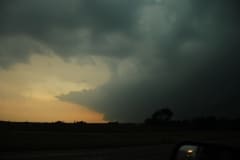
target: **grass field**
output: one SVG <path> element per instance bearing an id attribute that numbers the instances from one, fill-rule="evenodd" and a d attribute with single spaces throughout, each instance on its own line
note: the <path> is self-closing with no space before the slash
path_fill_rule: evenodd
<path id="1" fill-rule="evenodd" d="M 116 154 L 119 159 L 128 156 L 132 156 L 132 159 L 142 159 L 138 157 L 153 159 L 157 159 L 158 155 L 164 157 L 168 157 L 175 145 L 180 142 L 185 141 L 194 141 L 219 143 L 238 146 L 240 143 L 240 131 L 228 130 L 204 130 L 182 129 L 165 129 L 150 127 L 151 128 L 143 127 L 133 127 L 129 130 L 128 127 L 124 127 L 116 125 L 115 127 L 109 126 L 86 126 L 83 128 L 74 130 L 69 127 L 68 129 L 58 128 L 51 129 L 43 128 L 32 129 L 32 127 L 19 127 L 1 128 L 0 139 L 0 148 L 2 155 L 1 159 L 22 159 L 30 159 L 35 156 L 33 159 L 47 159 L 47 154 L 52 159 L 59 157 L 64 157 L 67 159 L 79 159 L 79 157 L 89 159 L 92 155 L 92 159 L 108 159 L 112 159 Z"/>

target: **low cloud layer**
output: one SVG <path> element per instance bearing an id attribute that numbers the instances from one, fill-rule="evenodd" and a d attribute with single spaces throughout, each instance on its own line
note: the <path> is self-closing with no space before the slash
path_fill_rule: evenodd
<path id="1" fill-rule="evenodd" d="M 27 0 L 17 1 L 12 0 L 8 1 L 1 1 L 0 28 L 0 66 L 6 68 L 15 63 L 26 61 L 32 53 L 46 53 L 50 50 L 63 59 L 74 58 L 79 59 L 94 56 L 106 63 L 111 71 L 111 79 L 103 85 L 93 90 L 75 91 L 57 97 L 62 100 L 87 106 L 104 114 L 107 120 L 134 121 L 142 121 L 155 110 L 166 106 L 172 108 L 177 118 L 186 118 L 205 115 L 215 115 L 236 117 L 240 115 L 239 100 L 240 78 L 239 70 L 240 66 L 239 61 L 239 36 L 239 2 L 235 0 L 214 0 L 210 1 L 204 0 L 158 0 L 154 1 L 136 0 L 117 0 L 113 1 L 107 0 L 82 0 L 78 1 L 72 0 L 48 1 Z"/>
<path id="2" fill-rule="evenodd" d="M 0 22 L 1 23 L 0 30 L 0 46 L 1 66 L 6 66 L 13 63 L 27 60 L 30 54 L 34 52 L 41 53 L 45 53 L 50 49 L 54 51 L 63 58 L 67 58 L 71 56 L 84 55 L 92 55 L 124 57 L 131 49 L 131 45 L 127 43 L 134 32 L 136 22 L 138 14 L 138 10 L 142 3 L 135 0 L 130 1 L 126 0 L 120 1 L 114 1 L 104 0 L 100 1 L 96 0 L 91 1 L 85 0 L 54 0 L 50 2 L 34 0 L 28 0 L 18 1 L 14 0 L 6 1 L 1 1 Z"/>

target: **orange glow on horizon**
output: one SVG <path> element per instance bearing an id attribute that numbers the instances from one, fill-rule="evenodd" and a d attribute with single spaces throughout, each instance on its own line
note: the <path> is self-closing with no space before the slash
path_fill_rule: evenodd
<path id="1" fill-rule="evenodd" d="M 56 100 L 47 101 L 35 100 L 27 100 L 29 101 L 18 99 L 20 100 L 4 102 L 0 102 L 0 120 L 11 121 L 18 121 L 41 122 L 53 122 L 57 121 L 72 122 L 76 121 L 97 122 L 107 122 L 103 120 L 104 116 L 104 115 L 91 110 L 85 107 L 79 106 L 74 104 L 63 102 Z"/>
<path id="2" fill-rule="evenodd" d="M 96 88 L 106 82 L 109 78 L 110 74 L 106 65 L 96 58 L 95 65 L 87 64 L 83 64 L 73 61 L 65 61 L 54 54 L 44 55 L 33 54 L 30 58 L 28 63 L 18 63 L 6 69 L 0 68 L 0 120 L 9 121 L 18 121 L 41 122 L 53 122 L 57 121 L 72 122 L 76 121 L 97 122 L 104 122 L 104 115 L 88 108 L 87 106 L 83 106 L 62 101 L 56 98 L 56 96 L 69 93 L 73 91 L 81 91 Z"/>

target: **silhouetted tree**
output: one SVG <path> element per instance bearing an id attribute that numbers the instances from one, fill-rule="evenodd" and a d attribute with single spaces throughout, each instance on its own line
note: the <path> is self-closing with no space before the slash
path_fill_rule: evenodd
<path id="1" fill-rule="evenodd" d="M 88 123 L 84 121 L 78 121 L 73 123 L 76 125 L 86 125 Z"/>
<path id="2" fill-rule="evenodd" d="M 158 124 L 168 122 L 172 119 L 173 113 L 171 109 L 167 108 L 163 108 L 159 110 L 157 110 L 157 111 L 153 113 L 151 118 L 147 118 L 145 121 L 146 124 Z"/>
<path id="3" fill-rule="evenodd" d="M 172 109 L 167 108 L 163 108 L 159 110 L 157 110 L 157 111 L 153 113 L 152 118 L 153 120 L 160 121 L 168 121 L 172 119 L 173 113 L 171 110 Z"/>

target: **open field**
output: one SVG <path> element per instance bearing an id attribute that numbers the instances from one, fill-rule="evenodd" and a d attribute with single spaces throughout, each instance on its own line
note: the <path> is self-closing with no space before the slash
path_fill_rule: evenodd
<path id="1" fill-rule="evenodd" d="M 124 127 L 116 125 L 117 126 L 86 126 L 83 128 L 75 130 L 71 129 L 55 128 L 48 129 L 44 128 L 24 127 L 17 127 L 1 128 L 0 139 L 0 160 L 31 159 L 46 159 L 44 160 L 52 159 L 66 159 L 70 160 L 81 159 L 91 160 L 120 159 L 146 159 L 153 160 L 158 159 L 167 160 L 176 144 L 183 141 L 191 141 L 210 142 L 226 144 L 233 146 L 239 146 L 240 142 L 240 131 L 236 130 L 203 130 L 181 129 L 161 129 L 152 127 L 148 128 L 142 127 L 131 127 L 131 129 L 125 126 Z"/>
<path id="2" fill-rule="evenodd" d="M 42 151 L 20 152 L 6 152 L 2 153 L 1 157 L 1 160 L 20 160 L 18 159 L 27 160 L 33 159 L 36 160 L 51 160 L 55 159 L 64 160 L 80 160 L 78 159 L 85 160 L 125 160 L 129 159 L 134 160 L 160 160 L 158 159 L 164 160 L 168 160 L 170 155 L 171 155 L 171 151 L 173 147 L 173 145 L 169 145 L 165 144 L 164 145 L 152 146 L 144 146 L 130 147 L 108 148 L 89 149 L 67 150 L 54 150 Z"/>
<path id="3" fill-rule="evenodd" d="M 0 142 L 1 141 L 0 147 L 1 151 L 5 151 L 14 150 L 18 151 L 31 150 L 51 150 L 85 148 L 114 147 L 118 147 L 141 146 L 165 144 L 174 144 L 178 143 L 182 141 L 201 141 L 214 142 L 225 143 L 233 145 L 236 144 L 240 144 L 240 133 L 235 131 L 176 131 L 142 132 L 128 132 L 124 133 L 112 132 L 114 133 L 107 132 L 95 133 L 91 132 L 87 133 L 63 132 L 33 131 L 9 131 L 7 132 L 1 132 Z"/>

